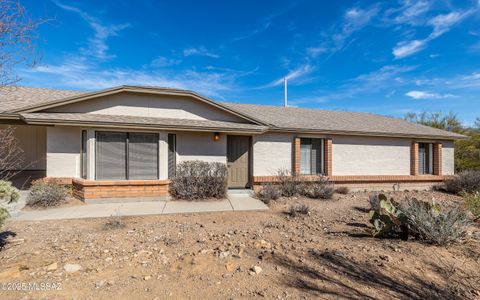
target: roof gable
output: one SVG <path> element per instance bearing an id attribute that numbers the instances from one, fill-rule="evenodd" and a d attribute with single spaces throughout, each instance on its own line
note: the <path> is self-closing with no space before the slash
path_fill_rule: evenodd
<path id="1" fill-rule="evenodd" d="M 232 115 L 236 116 L 246 121 L 262 125 L 265 124 L 261 121 L 244 114 L 224 105 L 190 91 L 164 88 L 150 87 L 126 86 L 121 86 L 94 92 L 88 92 L 68 97 L 26 106 L 9 111 L 11 113 L 30 113 L 50 110 L 64 106 L 85 101 L 122 93 L 133 93 L 151 95 L 162 95 L 181 96 L 190 98 Z"/>

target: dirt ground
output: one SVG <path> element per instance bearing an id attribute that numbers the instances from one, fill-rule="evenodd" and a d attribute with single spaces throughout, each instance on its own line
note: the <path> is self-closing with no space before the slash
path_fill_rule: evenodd
<path id="1" fill-rule="evenodd" d="M 368 233 L 368 193 L 352 193 L 347 195 L 335 195 L 335 200 L 283 199 L 271 204 L 271 210 L 260 212 L 234 212 L 133 217 L 53 221 L 27 222 L 8 222 L 0 242 L 0 299 L 227 299 L 265 298 L 274 299 L 480 299 L 480 243 L 471 237 L 466 243 L 445 248 L 422 244 L 418 241 L 382 240 L 372 238 Z M 454 205 L 461 198 L 436 192 L 397 192 L 392 194 L 397 200 L 411 194 L 425 200 L 435 199 L 445 205 Z M 311 207 L 311 215 L 292 218 L 285 213 L 292 203 L 305 203 Z M 126 226 L 118 228 L 105 228 L 107 221 L 119 221 Z M 42 284 L 54 285 L 54 290 L 42 290 Z M 19 288 L 24 290 L 14 292 L 8 288 Z M 471 235 L 479 235 L 474 226 Z M 24 283 L 23 288 L 10 283 Z"/>

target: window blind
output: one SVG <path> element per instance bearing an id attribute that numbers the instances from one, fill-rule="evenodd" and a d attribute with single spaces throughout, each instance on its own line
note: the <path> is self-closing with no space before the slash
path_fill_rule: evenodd
<path id="1" fill-rule="evenodd" d="M 128 133 L 128 179 L 133 180 L 137 179 L 142 180 L 153 180 L 158 178 L 158 135 L 150 133 Z"/>
<path id="2" fill-rule="evenodd" d="M 96 179 L 101 180 L 126 180 L 126 140 L 127 134 L 120 132 L 96 132 Z"/>

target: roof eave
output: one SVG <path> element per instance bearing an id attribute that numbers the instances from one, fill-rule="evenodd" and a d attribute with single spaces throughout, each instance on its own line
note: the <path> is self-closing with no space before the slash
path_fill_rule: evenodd
<path id="1" fill-rule="evenodd" d="M 360 136 L 368 136 L 387 137 L 410 138 L 434 139 L 441 140 L 458 140 L 467 139 L 470 137 L 459 134 L 450 136 L 438 135 L 427 135 L 414 134 L 392 133 L 371 132 L 355 131 L 327 130 L 300 128 L 274 127 L 269 129 L 269 131 L 276 132 L 292 132 L 296 133 L 319 134 L 347 135 Z"/>

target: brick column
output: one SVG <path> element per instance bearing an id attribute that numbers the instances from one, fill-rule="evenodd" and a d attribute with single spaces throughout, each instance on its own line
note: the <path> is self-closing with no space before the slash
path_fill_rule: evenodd
<path id="1" fill-rule="evenodd" d="M 412 142 L 411 149 L 411 169 L 410 174 L 414 176 L 417 176 L 418 174 L 418 143 L 416 142 Z"/>
<path id="2" fill-rule="evenodd" d="M 294 138 L 293 149 L 293 154 L 292 169 L 292 173 L 296 175 L 299 175 L 300 173 L 300 146 L 301 142 L 300 141 L 300 137 L 296 137 Z"/>
<path id="3" fill-rule="evenodd" d="M 331 176 L 333 175 L 332 168 L 332 140 L 331 138 L 327 138 L 326 140 L 325 138 L 325 147 L 324 151 L 325 165 L 325 175 L 327 176 Z"/>
<path id="4" fill-rule="evenodd" d="M 442 174 L 442 144 L 440 143 L 437 143 L 433 144 L 433 174 L 439 176 L 443 175 Z"/>

